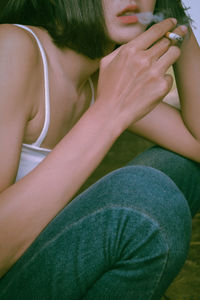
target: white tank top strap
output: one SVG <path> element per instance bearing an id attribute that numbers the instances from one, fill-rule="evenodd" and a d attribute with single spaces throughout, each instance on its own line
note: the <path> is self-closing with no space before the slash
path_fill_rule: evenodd
<path id="1" fill-rule="evenodd" d="M 89 81 L 89 82 L 91 90 L 92 96 L 90 104 L 90 107 L 93 103 L 94 105 L 95 99 L 95 95 L 93 82 L 90 76 Z"/>
<path id="2" fill-rule="evenodd" d="M 44 78 L 45 98 L 45 119 L 42 131 L 41 132 L 41 133 L 37 139 L 32 145 L 38 147 L 40 147 L 46 136 L 49 128 L 50 122 L 50 103 L 49 84 L 49 80 L 48 67 L 47 58 L 43 47 L 41 43 L 35 33 L 28 27 L 24 25 L 18 24 L 12 24 L 14 25 L 22 28 L 31 33 L 35 39 L 38 45 L 42 58 L 44 70 Z"/>

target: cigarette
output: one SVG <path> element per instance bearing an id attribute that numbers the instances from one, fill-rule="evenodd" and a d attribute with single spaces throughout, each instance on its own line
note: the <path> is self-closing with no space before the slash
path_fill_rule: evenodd
<path id="1" fill-rule="evenodd" d="M 168 31 L 165 35 L 165 37 L 166 37 L 171 40 L 174 41 L 178 42 L 182 42 L 183 40 L 183 38 L 179 35 L 175 33 L 169 32 Z"/>

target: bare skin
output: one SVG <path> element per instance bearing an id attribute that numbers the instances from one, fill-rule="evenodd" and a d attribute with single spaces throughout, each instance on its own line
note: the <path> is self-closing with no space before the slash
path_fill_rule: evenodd
<path id="1" fill-rule="evenodd" d="M 26 176 L 15 184 L 15 178 L 18 166 L 21 146 L 23 142 L 30 143 L 37 139 L 42 127 L 44 119 L 44 90 L 42 61 L 36 43 L 30 35 L 21 30 L 10 25 L 0 25 L 0 41 L 5 41 L 0 49 L 0 129 L 0 138 L 1 142 L 0 155 L 0 173 L 2 180 L 0 184 L 0 240 L 3 241 L 0 246 L 0 275 L 3 276 L 47 225 L 72 198 L 80 187 L 101 161 L 114 142 L 124 130 L 129 129 L 170 149 L 197 161 L 200 161 L 199 128 L 197 115 L 200 110 L 199 98 L 200 92 L 199 84 L 195 80 L 181 91 L 180 87 L 180 94 L 184 94 L 183 103 L 188 108 L 181 113 L 166 104 L 160 103 L 162 99 L 169 91 L 172 85 L 172 78 L 165 74 L 169 67 L 176 62 L 176 69 L 180 82 L 187 83 L 191 74 L 181 76 L 181 62 L 185 68 L 185 60 L 189 59 L 192 65 L 194 57 L 187 54 L 187 48 L 195 47 L 195 58 L 197 66 L 192 68 L 191 72 L 195 72 L 195 78 L 199 78 L 200 53 L 192 34 L 183 46 L 183 59 L 180 50 L 163 37 L 168 30 L 174 31 L 176 25 L 173 20 L 169 19 L 154 26 L 100 61 L 93 61 L 71 50 L 62 51 L 55 47 L 47 33 L 37 28 L 33 28 L 45 47 L 49 65 L 50 88 L 52 118 L 48 134 L 42 146 L 53 150 L 44 161 Z M 100 71 L 95 104 L 88 109 L 91 97 L 88 80 L 99 68 L 100 62 Z M 175 32 L 185 35 L 181 28 L 177 28 Z M 197 96 L 191 99 L 193 88 Z M 15 47 L 10 46 L 12 40 Z"/>

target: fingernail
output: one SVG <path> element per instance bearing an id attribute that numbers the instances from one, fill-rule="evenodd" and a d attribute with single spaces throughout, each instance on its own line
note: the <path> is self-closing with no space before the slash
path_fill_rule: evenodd
<path id="1" fill-rule="evenodd" d="M 183 32 L 186 33 L 188 32 L 188 27 L 184 25 L 181 25 L 180 27 Z"/>
<path id="2" fill-rule="evenodd" d="M 177 19 L 175 18 L 171 18 L 172 22 L 176 25 L 177 23 Z"/>

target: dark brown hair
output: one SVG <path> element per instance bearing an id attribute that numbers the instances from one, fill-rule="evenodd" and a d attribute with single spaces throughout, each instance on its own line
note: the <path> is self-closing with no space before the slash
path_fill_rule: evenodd
<path id="1" fill-rule="evenodd" d="M 174 17 L 177 19 L 178 23 L 178 25 L 184 24 L 188 26 L 192 21 L 188 14 L 187 13 L 187 8 L 183 5 L 181 0 L 157 0 L 156 3 L 154 13 L 157 14 L 161 13 L 166 18 L 170 17 Z"/>
<path id="2" fill-rule="evenodd" d="M 100 0 L 0 0 L 0 23 L 16 23 L 41 27 L 46 29 L 52 38 L 53 42 L 60 48 L 68 47 L 76 51 L 93 59 L 104 56 L 105 46 L 107 42 L 106 33 L 106 28 L 105 24 L 102 4 Z M 189 20 L 182 5 L 180 0 L 157 0 L 155 10 L 156 13 L 163 12 L 166 17 L 176 17 L 179 23 L 189 23 Z"/>

